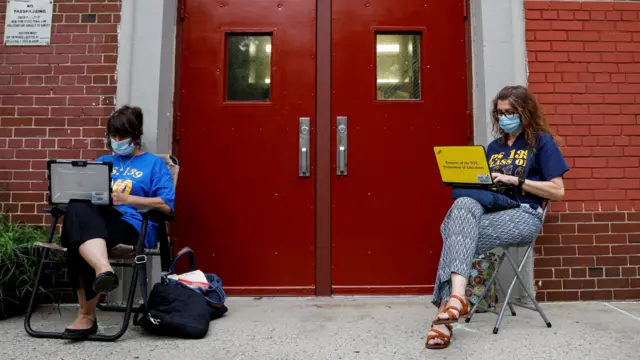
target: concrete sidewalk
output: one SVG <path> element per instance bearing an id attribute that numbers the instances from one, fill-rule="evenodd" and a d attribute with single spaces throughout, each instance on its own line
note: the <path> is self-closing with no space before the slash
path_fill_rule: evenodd
<path id="1" fill-rule="evenodd" d="M 87 359 L 174 359 L 179 360 L 220 359 L 285 359 L 289 360 L 342 359 L 472 359 L 476 360 L 551 359 L 610 359 L 640 359 L 640 303 L 550 303 L 542 304 L 554 327 L 547 328 L 538 314 L 516 307 L 517 317 L 505 316 L 498 335 L 491 334 L 496 318 L 494 314 L 477 314 L 470 324 L 459 323 L 454 330 L 454 340 L 447 350 L 428 350 L 423 347 L 434 308 L 429 304 L 429 297 L 336 298 L 229 298 L 229 315 L 212 322 L 208 336 L 202 340 L 158 339 L 145 334 L 133 325 L 117 343 L 73 342 L 30 338 L 23 330 L 23 317 L 0 322 L 0 360 L 25 360 L 48 359 L 64 360 Z M 74 318 L 75 308 L 60 308 L 42 308 L 32 319 L 35 329 L 62 330 Z M 121 314 L 99 313 L 98 318 L 102 331 L 112 333 L 118 329 Z"/>

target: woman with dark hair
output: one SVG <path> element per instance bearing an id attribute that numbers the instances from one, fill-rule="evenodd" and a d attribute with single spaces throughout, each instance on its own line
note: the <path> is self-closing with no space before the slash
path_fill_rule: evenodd
<path id="1" fill-rule="evenodd" d="M 63 222 L 61 237 L 62 245 L 68 249 L 69 277 L 76 290 L 80 307 L 76 320 L 64 332 L 70 338 L 80 339 L 97 332 L 96 307 L 101 293 L 108 293 L 118 286 L 119 280 L 109 263 L 108 250 L 119 244 L 135 245 L 138 241 L 142 223 L 142 216 L 137 212 L 137 208 L 155 208 L 167 213 L 173 213 L 175 196 L 172 176 L 163 159 L 153 154 L 141 151 L 141 137 L 143 133 L 143 116 L 140 108 L 124 106 L 113 113 L 108 120 L 106 128 L 106 146 L 113 154 L 100 157 L 97 161 L 113 162 L 112 181 L 112 197 L 114 208 L 97 207 L 89 203 L 73 203 L 68 206 Z M 157 224 L 150 222 L 145 238 L 145 245 L 148 249 L 156 245 Z"/>
<path id="2" fill-rule="evenodd" d="M 569 169 L 543 117 L 539 104 L 531 93 L 524 86 L 507 86 L 500 91 L 494 100 L 491 115 L 493 127 L 499 136 L 487 146 L 487 157 L 494 182 L 512 185 L 515 191 L 504 194 L 520 202 L 520 206 L 505 210 L 487 212 L 484 206 L 471 197 L 459 197 L 449 210 L 441 226 L 443 246 L 435 284 L 432 302 L 438 309 L 427 337 L 426 347 L 432 349 L 446 348 L 450 342 L 453 327 L 450 325 L 469 313 L 471 307 L 465 297 L 465 292 L 473 258 L 499 246 L 531 243 L 538 235 L 542 222 L 543 211 L 541 207 L 543 199 L 561 200 L 564 196 L 563 176 Z"/>

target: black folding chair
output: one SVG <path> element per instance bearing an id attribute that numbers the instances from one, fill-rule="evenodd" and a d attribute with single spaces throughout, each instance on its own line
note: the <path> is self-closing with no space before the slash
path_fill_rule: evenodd
<path id="1" fill-rule="evenodd" d="M 120 330 L 114 335 L 97 334 L 88 336 L 85 340 L 102 341 L 114 341 L 120 338 L 127 330 L 130 320 L 132 311 L 136 311 L 139 307 L 133 307 L 136 287 L 140 285 L 140 291 L 147 293 L 147 285 L 146 264 L 149 256 L 160 256 L 162 272 L 168 272 L 172 259 L 172 245 L 167 230 L 168 223 L 175 220 L 174 216 L 168 215 L 160 211 L 151 209 L 138 210 L 143 219 L 141 231 L 137 246 L 125 245 L 119 245 L 109 251 L 110 264 L 114 267 L 123 267 L 132 268 L 131 281 L 126 303 L 125 305 L 114 305 L 98 304 L 98 308 L 105 311 L 111 311 L 124 312 L 123 320 Z M 49 250 L 66 252 L 67 249 L 53 243 L 54 236 L 58 222 L 65 213 L 65 208 L 56 206 L 44 210 L 52 216 L 47 243 L 38 243 L 34 245 L 42 250 L 37 274 L 24 322 L 25 331 L 32 337 L 41 338 L 68 339 L 63 332 L 57 332 L 37 331 L 32 328 L 31 321 L 38 290 L 45 264 L 57 264 L 64 263 L 64 260 L 51 260 L 46 258 Z M 150 219 L 158 224 L 158 245 L 153 249 L 145 249 L 144 241 Z M 172 175 L 174 186 L 176 186 L 179 167 L 177 158 L 170 155 L 161 155 L 168 167 Z"/>
<path id="2" fill-rule="evenodd" d="M 537 301 L 534 294 L 527 287 L 521 272 L 528 257 L 535 244 L 535 239 L 530 243 L 502 247 L 502 254 L 492 277 L 489 282 L 485 287 L 479 298 L 483 300 L 494 281 L 504 297 L 504 301 L 499 311 L 480 306 L 480 300 L 473 307 L 465 321 L 469 323 L 477 310 L 496 314 L 498 317 L 492 333 L 497 334 L 505 311 L 507 307 L 510 309 L 512 316 L 516 315 L 513 305 L 537 312 L 538 312 L 549 329 L 552 326 L 546 315 Z M 515 274 L 508 289 L 506 296 L 499 281 L 497 281 L 498 275 L 505 258 L 507 259 Z M 532 303 L 533 307 L 520 302 L 511 300 L 512 291 L 517 281 Z M 513 257 L 509 254 L 509 250 L 514 248 L 526 248 L 525 253 L 517 267 Z M 546 199 L 544 206 L 541 229 L 546 217 L 551 201 Z"/>

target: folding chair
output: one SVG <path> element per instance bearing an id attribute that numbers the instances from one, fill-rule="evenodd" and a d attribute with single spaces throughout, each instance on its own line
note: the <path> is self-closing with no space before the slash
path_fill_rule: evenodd
<path id="1" fill-rule="evenodd" d="M 504 301 L 499 311 L 480 306 L 480 300 L 475 304 L 465 321 L 469 323 L 477 310 L 494 313 L 498 317 L 492 333 L 497 334 L 505 311 L 508 306 L 513 317 L 517 315 L 512 305 L 538 312 L 549 329 L 552 325 L 536 300 L 535 295 L 528 289 L 520 272 L 524 266 L 528 256 L 535 244 L 535 239 L 529 244 L 524 244 L 502 247 L 502 254 L 492 277 L 489 282 L 485 287 L 479 298 L 483 299 L 493 283 L 495 282 L 498 288 L 504 297 Z M 506 257 L 515 274 L 506 294 L 500 283 L 497 279 L 499 271 Z M 534 308 L 525 304 L 514 301 L 510 298 L 517 280 L 534 306 Z M 525 253 L 518 267 L 509 253 L 509 249 L 516 248 L 522 248 L 526 247 Z M 546 199 L 544 206 L 541 229 L 546 217 L 551 201 Z"/>
<path id="2" fill-rule="evenodd" d="M 127 330 L 132 312 L 138 310 L 139 306 L 133 306 L 136 287 L 139 279 L 140 291 L 147 293 L 147 286 L 146 265 L 148 256 L 160 256 L 162 272 L 167 272 L 172 261 L 172 245 L 167 230 L 168 222 L 174 221 L 175 217 L 154 209 L 139 209 L 143 219 L 141 231 L 137 246 L 125 245 L 118 245 L 109 251 L 110 264 L 114 267 L 127 267 L 133 269 L 126 304 L 122 305 L 115 305 L 98 304 L 98 308 L 105 311 L 111 311 L 124 312 L 123 322 L 118 332 L 113 335 L 96 334 L 87 336 L 86 340 L 101 341 L 114 341 L 120 338 Z M 25 331 L 31 336 L 38 338 L 47 338 L 64 339 L 68 338 L 62 333 L 41 331 L 34 330 L 31 325 L 31 319 L 41 278 L 45 264 L 65 263 L 63 260 L 50 260 L 46 258 L 49 250 L 66 252 L 67 249 L 53 243 L 56 226 L 60 218 L 65 215 L 65 209 L 57 206 L 45 209 L 45 212 L 53 215 L 47 243 L 36 243 L 36 247 L 41 248 L 41 256 L 36 277 L 24 322 Z M 149 221 L 153 221 L 158 224 L 157 245 L 152 249 L 145 249 L 144 241 Z M 160 155 L 164 160 L 172 175 L 174 187 L 176 187 L 179 168 L 177 157 L 169 155 Z"/>

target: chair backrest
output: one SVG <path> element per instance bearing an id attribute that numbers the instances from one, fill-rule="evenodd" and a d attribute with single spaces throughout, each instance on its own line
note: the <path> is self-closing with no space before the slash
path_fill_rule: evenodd
<path id="1" fill-rule="evenodd" d="M 175 156 L 168 154 L 158 154 L 165 162 L 172 176 L 173 183 L 175 188 L 177 187 L 177 183 L 179 170 L 179 164 L 178 160 Z"/>
<path id="2" fill-rule="evenodd" d="M 179 164 L 178 160 L 175 156 L 168 154 L 158 154 L 165 162 L 172 176 L 172 180 L 174 185 L 174 190 L 177 186 L 177 184 L 179 169 Z M 164 229 L 164 236 L 166 236 L 166 241 L 168 252 L 163 254 L 162 249 L 159 242 L 157 245 L 161 250 L 161 266 L 164 272 L 166 271 L 171 261 L 171 240 L 168 234 L 168 228 L 170 224 L 166 223 Z"/>

